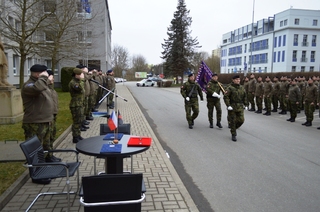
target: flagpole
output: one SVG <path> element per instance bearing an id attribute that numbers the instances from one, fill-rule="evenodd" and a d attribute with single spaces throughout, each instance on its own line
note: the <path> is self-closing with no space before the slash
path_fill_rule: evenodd
<path id="1" fill-rule="evenodd" d="M 254 14 L 255 0 L 253 0 L 253 5 L 252 20 L 252 27 L 251 31 L 252 29 L 251 40 L 251 45 L 250 49 L 251 53 L 250 70 L 251 73 L 252 71 L 252 64 L 253 60 L 252 56 L 253 46 L 253 42 L 254 28 L 253 30 L 254 25 L 253 27 L 254 21 Z M 246 72 L 245 75 L 243 76 L 246 76 Z"/>
<path id="2" fill-rule="evenodd" d="M 114 89 L 115 96 L 114 99 L 115 97 L 114 103 L 115 101 L 115 105 L 114 109 L 116 117 L 117 122 L 117 126 L 115 130 L 114 131 L 114 139 L 113 143 L 117 144 L 119 142 L 118 137 L 118 119 L 117 104 L 117 91 L 118 90 Z"/>

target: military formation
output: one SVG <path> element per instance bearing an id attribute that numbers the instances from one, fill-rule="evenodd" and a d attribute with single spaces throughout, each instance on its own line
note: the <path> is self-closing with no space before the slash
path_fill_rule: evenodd
<path id="1" fill-rule="evenodd" d="M 22 126 L 26 140 L 36 135 L 42 144 L 44 150 L 49 150 L 53 149 L 53 145 L 56 135 L 56 122 L 58 114 L 58 96 L 54 88 L 54 75 L 52 71 L 48 70 L 45 65 L 35 64 L 30 69 L 30 77 L 23 85 L 21 89 L 21 94 L 23 102 L 24 114 Z M 106 90 L 102 89 L 98 84 L 100 84 L 103 88 L 107 87 L 111 90 L 115 90 L 115 85 L 113 76 L 108 76 L 101 71 L 93 68 L 88 68 L 82 65 L 79 65 L 73 69 L 72 78 L 69 84 L 69 89 L 71 97 L 70 103 L 69 105 L 73 121 L 72 128 L 73 142 L 76 143 L 84 138 L 81 137 L 81 131 L 86 131 L 91 120 L 93 120 L 92 112 L 96 111 L 99 106 L 99 101 L 106 94 Z M 47 162 L 58 162 L 62 160 L 56 157 L 50 153 L 46 153 L 43 159 Z M 111 108 L 113 104 L 113 96 L 108 98 L 108 99 Z M 48 182 L 34 182 L 37 183 L 50 183 Z M 108 73 L 113 72 L 110 69 Z"/>
<path id="2" fill-rule="evenodd" d="M 289 122 L 295 122 L 298 113 L 304 110 L 306 121 L 301 124 L 307 127 L 312 126 L 315 110 L 319 108 L 320 96 L 320 81 L 319 76 L 314 76 L 306 79 L 303 75 L 292 79 L 286 76 L 270 78 L 268 75 L 263 80 L 261 76 L 256 78 L 254 74 L 250 74 L 250 76 L 243 79 L 243 85 L 241 85 L 239 75 L 234 76 L 231 83 L 224 88 L 218 81 L 218 74 L 213 74 L 212 79 L 207 84 L 205 89 L 207 101 L 209 128 L 213 128 L 213 115 L 214 107 L 216 110 L 216 126 L 223 128 L 221 124 L 221 115 L 222 113 L 220 99 L 222 95 L 228 111 L 228 126 L 230 129 L 232 141 L 237 141 L 237 134 L 236 130 L 244 123 L 244 109 L 267 116 L 270 116 L 279 110 L 279 114 L 290 114 Z M 188 81 L 183 84 L 180 89 L 180 93 L 184 99 L 186 116 L 189 128 L 193 130 L 194 122 L 199 113 L 198 95 L 203 102 L 201 89 L 198 83 L 194 81 L 194 74 L 188 75 Z"/>
<path id="3" fill-rule="evenodd" d="M 81 135 L 81 131 L 85 131 L 89 129 L 90 121 L 94 119 L 91 112 L 96 112 L 98 107 L 100 106 L 100 101 L 107 93 L 107 105 L 110 109 L 114 109 L 114 103 L 113 99 L 114 97 L 113 92 L 115 89 L 115 82 L 112 70 L 108 70 L 106 75 L 101 71 L 94 68 L 88 68 L 83 65 L 77 65 L 73 72 L 71 81 L 69 83 L 69 91 L 71 96 L 71 100 L 69 105 L 72 116 L 73 122 L 72 127 L 73 143 L 76 143 L 83 139 Z"/>

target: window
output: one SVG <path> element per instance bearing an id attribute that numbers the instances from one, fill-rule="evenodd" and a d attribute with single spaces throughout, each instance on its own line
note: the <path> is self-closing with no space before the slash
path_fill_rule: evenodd
<path id="1" fill-rule="evenodd" d="M 56 38 L 56 32 L 54 31 L 46 31 L 45 34 L 45 40 L 46 42 L 53 43 L 54 41 L 55 36 Z"/>
<path id="2" fill-rule="evenodd" d="M 247 51 L 247 44 L 245 44 L 245 48 L 244 53 L 248 52 Z"/>
<path id="3" fill-rule="evenodd" d="M 287 45 L 286 44 L 286 35 L 283 35 L 283 46 Z"/>
<path id="4" fill-rule="evenodd" d="M 274 48 L 278 47 L 277 46 L 277 37 L 275 37 L 274 40 Z"/>
<path id="5" fill-rule="evenodd" d="M 274 52 L 273 57 L 274 57 L 273 60 L 274 64 L 276 61 L 276 52 Z"/>
<path id="6" fill-rule="evenodd" d="M 17 55 L 13 55 L 13 74 L 16 75 L 18 74 L 19 58 L 19 56 Z"/>
<path id="7" fill-rule="evenodd" d="M 21 22 L 16 20 L 15 21 L 15 27 L 16 31 L 20 31 L 19 32 L 21 31 Z"/>
<path id="8" fill-rule="evenodd" d="M 295 72 L 296 72 L 296 66 L 292 66 L 292 70 L 290 71 Z"/>
<path id="9" fill-rule="evenodd" d="M 300 19 L 296 18 L 294 21 L 295 26 L 296 25 L 300 25 L 299 24 Z"/>
<path id="10" fill-rule="evenodd" d="M 279 36 L 278 45 L 278 47 L 281 47 L 281 36 Z"/>
<path id="11" fill-rule="evenodd" d="M 282 51 L 282 62 L 286 61 L 285 60 L 285 51 Z"/>
<path id="12" fill-rule="evenodd" d="M 32 58 L 28 57 L 30 58 L 27 58 L 27 74 L 30 75 L 30 69 L 32 65 Z"/>
<path id="13" fill-rule="evenodd" d="M 293 62 L 297 62 L 297 50 L 295 50 L 293 51 L 292 60 Z"/>
<path id="14" fill-rule="evenodd" d="M 283 25 L 283 21 L 280 21 L 280 27 L 284 26 Z"/>
<path id="15" fill-rule="evenodd" d="M 52 60 L 45 60 L 45 63 L 48 69 L 52 69 Z"/>
<path id="16" fill-rule="evenodd" d="M 315 62 L 315 51 L 311 51 L 310 60 L 310 62 Z"/>
<path id="17" fill-rule="evenodd" d="M 294 46 L 298 46 L 298 34 L 294 34 L 294 39 L 293 44 Z"/>
<path id="18" fill-rule="evenodd" d="M 44 2 L 43 7 L 44 13 L 51 14 L 51 13 L 55 13 L 56 7 L 55 1 L 49 0 L 45 1 Z"/>
<path id="19" fill-rule="evenodd" d="M 318 25 L 318 21 L 319 20 L 315 19 L 313 21 L 313 26 L 317 26 Z"/>
<path id="20" fill-rule="evenodd" d="M 282 52 L 278 51 L 278 55 L 277 62 L 280 62 L 280 57 L 281 53 Z"/>
<path id="21" fill-rule="evenodd" d="M 314 72 L 314 66 L 310 66 L 309 70 L 310 72 Z"/>
<path id="22" fill-rule="evenodd" d="M 308 35 L 303 35 L 303 39 L 302 46 L 308 46 L 308 41 L 307 43 Z"/>
<path id="23" fill-rule="evenodd" d="M 301 72 L 305 72 L 305 66 L 301 66 Z"/>
<path id="24" fill-rule="evenodd" d="M 306 51 L 302 51 L 301 62 L 307 62 L 306 53 Z"/>
<path id="25" fill-rule="evenodd" d="M 284 20 L 284 26 L 288 25 L 287 24 L 287 20 L 288 19 Z"/>
<path id="26" fill-rule="evenodd" d="M 317 35 L 312 35 L 312 46 L 316 46 L 316 43 Z"/>

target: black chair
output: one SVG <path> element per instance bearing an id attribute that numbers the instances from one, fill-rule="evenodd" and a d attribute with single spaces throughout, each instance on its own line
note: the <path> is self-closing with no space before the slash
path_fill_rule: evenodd
<path id="1" fill-rule="evenodd" d="M 123 123 L 125 124 L 118 125 L 118 133 L 122 133 L 125 134 L 130 135 L 131 133 L 130 129 L 131 127 L 130 123 Z M 109 124 L 100 124 L 100 135 L 105 135 L 109 133 L 113 133 L 113 131 L 111 131 L 108 125 Z M 98 157 L 94 157 L 94 173 L 96 176 L 96 158 L 100 158 Z M 133 173 L 133 160 L 132 156 L 127 156 L 131 158 L 131 168 L 131 173 Z M 102 174 L 104 172 L 99 172 L 99 174 Z M 130 172 L 130 171 L 126 171 L 126 172 Z"/>
<path id="2" fill-rule="evenodd" d="M 99 211 L 117 212 L 121 211 L 140 212 L 141 210 L 141 203 L 145 198 L 145 189 L 143 181 L 143 176 L 140 172 L 139 174 L 105 174 L 101 175 L 89 176 L 82 177 L 82 192 L 80 192 L 80 202 L 84 207 L 84 212 L 101 212 Z"/>
<path id="3" fill-rule="evenodd" d="M 75 150 L 69 149 L 59 149 L 47 151 L 44 151 L 40 141 L 37 136 L 31 138 L 20 144 L 20 146 L 26 158 L 26 162 L 25 167 L 29 168 L 29 174 L 33 181 L 38 181 L 66 177 L 67 191 L 59 192 L 49 192 L 39 193 L 33 201 L 26 210 L 28 212 L 41 195 L 55 195 L 66 194 L 68 201 L 68 211 L 70 211 L 70 194 L 75 194 L 78 192 L 79 184 L 79 174 L 78 169 L 80 165 L 78 158 L 79 153 Z M 49 163 L 45 162 L 44 154 L 49 152 L 72 152 L 76 154 L 76 162 L 51 162 Z M 75 174 L 77 171 L 77 191 L 70 191 L 70 182 L 69 178 Z"/>

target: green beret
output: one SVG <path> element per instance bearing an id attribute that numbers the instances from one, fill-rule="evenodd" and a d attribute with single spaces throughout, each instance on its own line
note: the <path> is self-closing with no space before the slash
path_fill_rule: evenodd
<path id="1" fill-rule="evenodd" d="M 82 72 L 83 71 L 79 68 L 74 68 L 73 71 L 75 74 L 80 75 Z"/>

